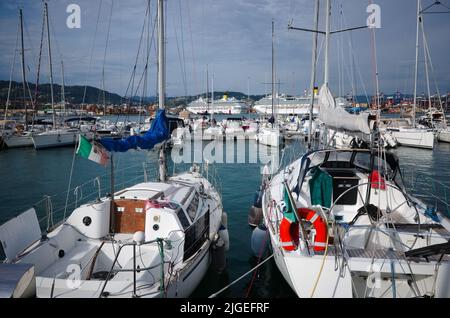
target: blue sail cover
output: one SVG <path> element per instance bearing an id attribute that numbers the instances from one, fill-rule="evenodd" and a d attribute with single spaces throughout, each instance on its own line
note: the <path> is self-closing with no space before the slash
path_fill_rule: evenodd
<path id="1" fill-rule="evenodd" d="M 143 149 L 150 150 L 157 144 L 169 139 L 170 135 L 168 125 L 168 120 L 165 113 L 165 110 L 159 110 L 149 130 L 142 136 L 134 135 L 135 136 L 130 136 L 125 139 L 116 139 L 109 137 L 100 139 L 100 142 L 108 151 L 113 152 L 125 152 L 131 149 L 136 149 L 138 148 Z"/>

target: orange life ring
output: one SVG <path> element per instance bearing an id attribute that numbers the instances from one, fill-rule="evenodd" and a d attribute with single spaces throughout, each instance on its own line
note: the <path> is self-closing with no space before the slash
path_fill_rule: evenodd
<path id="1" fill-rule="evenodd" d="M 314 241 L 314 251 L 324 251 L 327 243 L 327 227 L 326 223 L 322 218 L 319 213 L 311 209 L 305 208 L 298 208 L 297 212 L 299 217 L 305 219 L 313 224 L 314 229 L 316 230 Z"/>
<path id="2" fill-rule="evenodd" d="M 299 243 L 299 225 L 297 222 L 293 222 L 286 218 L 283 218 L 280 224 L 279 232 L 280 234 L 281 245 L 285 251 L 292 251 L 296 249 Z"/>

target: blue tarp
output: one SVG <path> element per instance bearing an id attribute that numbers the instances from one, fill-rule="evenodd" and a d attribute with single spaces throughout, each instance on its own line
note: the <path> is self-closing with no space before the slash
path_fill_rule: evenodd
<path id="1" fill-rule="evenodd" d="M 170 135 L 168 124 L 168 120 L 165 113 L 165 110 L 159 110 L 155 118 L 152 123 L 151 128 L 142 136 L 135 135 L 129 137 L 125 139 L 116 139 L 108 137 L 106 138 L 102 138 L 100 142 L 108 151 L 113 152 L 125 152 L 131 149 L 136 149 L 138 148 L 143 149 L 150 150 L 157 144 L 169 139 Z"/>

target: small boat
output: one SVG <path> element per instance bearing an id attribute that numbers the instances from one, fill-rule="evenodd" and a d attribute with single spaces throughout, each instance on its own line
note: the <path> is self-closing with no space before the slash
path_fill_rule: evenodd
<path id="1" fill-rule="evenodd" d="M 421 148 L 430 149 L 434 149 L 434 134 L 432 129 L 420 128 L 402 127 L 397 128 L 389 128 L 387 129 L 400 145 L 405 146 Z"/>
<path id="2" fill-rule="evenodd" d="M 438 132 L 438 140 L 442 142 L 445 142 L 450 143 L 450 129 L 448 128 L 444 129 L 443 129 L 439 131 Z"/>
<path id="3" fill-rule="evenodd" d="M 4 141 L 8 148 L 13 148 L 32 147 L 33 145 L 32 132 L 30 131 L 23 131 L 23 132 L 10 135 L 5 135 L 4 137 Z"/>
<path id="4" fill-rule="evenodd" d="M 34 146 L 36 150 L 51 148 L 69 146 L 73 146 L 78 139 L 78 135 L 81 133 L 79 129 L 75 128 L 62 128 L 58 129 L 54 129 L 33 135 L 32 138 Z"/>

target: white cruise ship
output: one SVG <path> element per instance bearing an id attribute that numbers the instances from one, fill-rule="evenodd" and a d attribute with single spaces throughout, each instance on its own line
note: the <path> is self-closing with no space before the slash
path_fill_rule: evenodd
<path id="1" fill-rule="evenodd" d="M 300 115 L 308 114 L 310 106 L 310 96 L 303 96 L 299 97 L 295 96 L 291 96 L 284 94 L 276 94 L 274 101 L 274 113 L 281 115 L 287 115 L 291 114 Z M 272 95 L 269 95 L 256 102 L 253 107 L 257 113 L 262 114 L 272 114 Z M 318 114 L 317 96 L 315 98 L 314 103 L 313 114 Z"/>
<path id="2" fill-rule="evenodd" d="M 191 113 L 196 114 L 214 113 L 215 114 L 239 114 L 248 112 L 249 108 L 244 102 L 236 99 L 232 97 L 228 97 L 227 95 L 223 95 L 221 99 L 208 102 L 208 99 L 202 97 L 192 102 L 187 106 L 187 110 Z"/>

